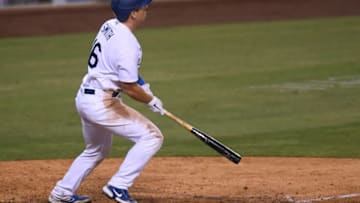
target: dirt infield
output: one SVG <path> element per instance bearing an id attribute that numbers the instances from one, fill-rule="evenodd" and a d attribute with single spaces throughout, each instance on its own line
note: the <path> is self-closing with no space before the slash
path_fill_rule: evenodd
<path id="1" fill-rule="evenodd" d="M 275 158 L 245 157 L 240 164 L 236 165 L 221 157 L 195 157 L 161 158 L 157 157 L 152 160 L 130 190 L 134 197 L 138 199 L 140 203 L 209 203 L 288 202 L 301 203 L 320 202 L 324 203 L 347 202 L 360 202 L 360 159 L 300 158 Z M 175 2 L 155 2 L 150 11 L 148 20 L 143 27 L 154 27 L 196 24 L 251 21 L 262 21 L 288 19 L 300 19 L 305 18 L 360 15 L 360 0 L 207 0 L 197 1 Z M 97 5 L 93 6 L 57 7 L 44 7 L 40 8 L 0 10 L 0 37 L 58 34 L 73 32 L 95 32 L 100 24 L 112 15 L 107 5 Z M 72 160 L 35 160 L 33 161 L 6 161 L 0 162 L 0 203 L 30 202 L 39 203 L 45 202 L 50 191 L 58 179 L 64 175 Z M 123 159 L 106 159 L 86 180 L 81 187 L 79 193 L 93 196 L 93 202 L 103 203 L 110 202 L 101 192 L 101 188 L 115 172 Z"/>
<path id="2" fill-rule="evenodd" d="M 292 158 L 263 158 L 245 157 L 240 164 L 236 165 L 221 157 L 165 158 L 156 157 L 149 163 L 130 191 L 141 203 L 183 203 L 187 202 L 208 203 L 273 202 L 311 202 L 311 199 L 330 198 L 326 202 L 360 202 L 360 178 L 359 174 L 360 164 L 360 159 Z M 57 180 L 61 178 L 73 160 L 52 160 L 44 161 L 38 160 L 36 161 L 16 161 L 0 162 L 0 177 L 1 181 L 0 192 L 0 202 L 33 202 L 40 203 L 45 202 L 49 192 Z M 115 172 L 123 159 L 106 159 L 85 181 L 81 186 L 79 193 L 91 195 L 94 201 L 102 203 L 111 202 L 101 193 L 101 188 Z"/>

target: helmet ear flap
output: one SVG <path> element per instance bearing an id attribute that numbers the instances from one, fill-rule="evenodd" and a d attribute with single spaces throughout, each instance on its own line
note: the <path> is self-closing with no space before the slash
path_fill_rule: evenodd
<path id="1" fill-rule="evenodd" d="M 127 20 L 132 9 L 124 6 L 123 4 L 122 6 L 122 1 L 120 0 L 111 0 L 111 7 L 118 20 L 121 22 L 123 22 Z"/>
<path id="2" fill-rule="evenodd" d="M 128 10 L 122 9 L 124 10 L 120 10 L 116 13 L 115 13 L 117 17 L 117 19 L 121 22 L 125 22 L 129 17 L 132 11 L 133 10 L 126 9 Z"/>

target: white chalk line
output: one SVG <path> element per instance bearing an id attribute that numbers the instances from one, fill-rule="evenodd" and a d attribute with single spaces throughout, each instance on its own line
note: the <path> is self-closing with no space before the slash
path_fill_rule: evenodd
<path id="1" fill-rule="evenodd" d="M 355 88 L 360 86 L 360 75 L 355 75 L 357 76 L 343 77 L 331 77 L 325 80 L 312 80 L 301 82 L 297 82 L 299 83 L 294 82 L 279 84 L 275 84 L 256 86 L 252 86 L 249 88 L 268 88 L 272 89 L 289 90 L 300 90 L 304 91 L 309 90 L 318 90 L 323 91 L 332 88 L 340 87 L 341 88 Z"/>
<path id="2" fill-rule="evenodd" d="M 304 199 L 296 200 L 290 195 L 281 194 L 275 195 L 234 195 L 230 196 L 206 195 L 205 196 L 201 195 L 177 195 L 173 197 L 160 197 L 160 199 L 206 199 L 210 200 L 227 199 L 234 200 L 255 199 L 270 199 L 285 200 L 286 202 L 293 203 L 310 203 L 326 201 L 331 200 L 342 200 L 350 198 L 359 197 L 360 197 L 360 193 L 354 193 L 350 194 L 346 194 L 333 196 L 322 197 L 310 199 Z M 155 198 L 156 200 L 156 197 L 152 197 Z"/>
<path id="3" fill-rule="evenodd" d="M 285 195 L 286 200 L 290 202 L 297 203 L 309 203 L 325 201 L 330 200 L 338 200 L 350 198 L 356 197 L 360 197 L 360 193 L 353 193 L 351 194 L 347 194 L 335 196 L 322 197 L 311 199 L 295 200 L 289 195 Z"/>

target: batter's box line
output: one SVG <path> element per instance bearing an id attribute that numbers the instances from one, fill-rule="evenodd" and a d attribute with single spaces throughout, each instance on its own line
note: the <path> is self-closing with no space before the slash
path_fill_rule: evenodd
<path id="1" fill-rule="evenodd" d="M 325 201 L 332 200 L 341 200 L 350 198 L 359 197 L 360 197 L 360 193 L 353 193 L 351 194 L 347 194 L 335 196 L 322 197 L 311 199 L 295 200 L 289 195 L 285 195 L 287 201 L 295 203 L 309 203 Z"/>

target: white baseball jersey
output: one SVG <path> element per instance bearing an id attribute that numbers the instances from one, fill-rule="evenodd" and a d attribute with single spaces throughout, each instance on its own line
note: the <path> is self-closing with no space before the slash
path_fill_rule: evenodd
<path id="1" fill-rule="evenodd" d="M 121 23 L 116 19 L 110 19 L 103 24 L 93 44 L 90 56 L 88 62 L 88 72 L 83 79 L 83 87 L 91 87 L 106 90 L 119 91 L 120 86 L 116 82 L 136 82 L 138 79 L 138 69 L 140 66 L 142 59 L 142 52 L 141 47 L 135 36 L 128 27 Z"/>

